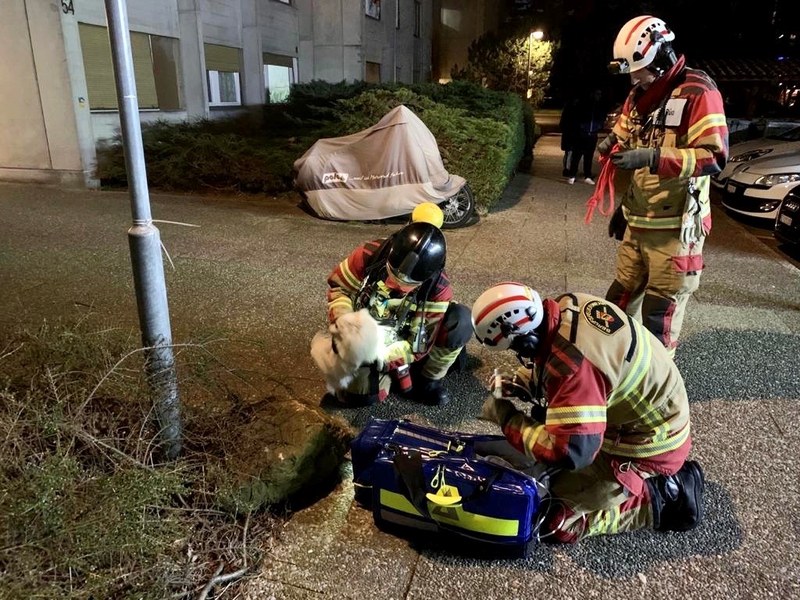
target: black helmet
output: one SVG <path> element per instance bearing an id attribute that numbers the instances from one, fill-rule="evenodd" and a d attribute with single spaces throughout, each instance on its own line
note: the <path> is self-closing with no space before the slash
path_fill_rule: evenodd
<path id="1" fill-rule="evenodd" d="M 417 286 L 445 268 L 446 244 L 444 236 L 440 229 L 430 223 L 422 222 L 415 222 L 406 226 L 394 235 L 387 262 L 387 269 L 392 276 L 404 283 Z"/>

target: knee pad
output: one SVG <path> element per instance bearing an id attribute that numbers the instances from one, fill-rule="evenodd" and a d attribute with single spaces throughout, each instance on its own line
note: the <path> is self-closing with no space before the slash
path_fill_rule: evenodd
<path id="1" fill-rule="evenodd" d="M 645 294 L 642 306 L 642 320 L 645 327 L 654 334 L 665 347 L 669 348 L 674 346 L 670 337 L 671 323 L 676 307 L 676 303 L 670 299 L 650 294 Z"/>
<path id="2" fill-rule="evenodd" d="M 345 391 L 339 393 L 340 403 L 347 407 L 362 407 L 375 405 L 379 401 L 380 397 L 379 393 L 373 393 L 362 394 Z"/>
<path id="3" fill-rule="evenodd" d="M 470 308 L 456 302 L 451 302 L 444 316 L 439 335 L 437 337 L 437 345 L 442 347 L 454 349 L 465 346 L 473 334 Z"/>
<path id="4" fill-rule="evenodd" d="M 626 289 L 618 280 L 614 280 L 606 294 L 606 299 L 620 307 L 621 309 L 626 310 L 632 296 L 633 291 Z"/>

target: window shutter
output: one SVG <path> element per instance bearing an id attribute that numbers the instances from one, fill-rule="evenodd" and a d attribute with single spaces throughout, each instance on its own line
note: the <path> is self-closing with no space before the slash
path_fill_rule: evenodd
<path id="1" fill-rule="evenodd" d="M 293 61 L 292 57 L 288 56 L 280 55 L 267 52 L 262 53 L 263 64 L 268 65 L 282 66 L 289 68 L 293 68 Z"/>
<path id="2" fill-rule="evenodd" d="M 212 44 L 204 44 L 204 49 L 206 65 L 206 70 L 210 71 L 231 72 L 240 72 L 240 50 L 236 48 Z"/>
<path id="3" fill-rule="evenodd" d="M 90 109 L 117 109 L 117 101 L 107 28 L 79 23 L 79 30 Z"/>
<path id="4" fill-rule="evenodd" d="M 79 31 L 89 98 L 90 109 L 118 109 L 109 37 L 107 28 L 79 23 Z M 131 31 L 131 39 L 135 78 L 139 108 L 158 108 L 151 58 L 149 35 Z"/>
<path id="5" fill-rule="evenodd" d="M 150 45 L 150 35 L 138 32 L 130 32 L 131 38 L 135 80 L 137 91 L 137 97 L 139 108 L 158 108 L 158 104 Z"/>

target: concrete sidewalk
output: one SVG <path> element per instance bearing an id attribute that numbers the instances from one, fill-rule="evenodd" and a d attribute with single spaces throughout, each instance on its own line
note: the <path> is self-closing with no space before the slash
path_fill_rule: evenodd
<path id="1" fill-rule="evenodd" d="M 677 359 L 693 402 L 695 457 L 703 463 L 708 479 L 705 523 L 692 533 L 667 535 L 644 532 L 582 542 L 574 547 L 541 547 L 525 560 L 483 562 L 415 549 L 405 541 L 376 530 L 370 513 L 353 505 L 351 485 L 347 479 L 328 497 L 293 516 L 267 555 L 262 570 L 245 585 L 245 598 L 459 599 L 464 598 L 735 598 L 800 596 L 800 494 L 795 456 L 800 455 L 800 386 L 796 361 L 800 353 L 800 272 L 717 209 L 701 287 L 690 304 Z M 175 342 L 222 337 L 241 344 L 254 384 L 254 397 L 287 396 L 317 406 L 324 388 L 308 356 L 309 339 L 325 324 L 325 279 L 331 268 L 361 241 L 387 235 L 398 226 L 325 222 L 306 215 L 291 196 L 266 202 L 154 195 L 153 212 L 156 219 L 200 225 L 197 229 L 162 222 L 158 227 L 176 269 L 166 268 Z M 48 187 L 0 185 L 0 327 L 36 326 L 44 318 L 76 318 L 90 311 L 116 326 L 137 326 L 126 234 L 131 219 L 126 193 L 67 192 Z M 603 295 L 613 277 L 615 242 L 606 236 L 606 220 L 598 215 L 589 227 L 582 222 L 590 186 L 563 184 L 558 136 L 544 136 L 537 145 L 533 176 L 518 175 L 500 206 L 473 227 L 448 232 L 448 268 L 459 301 L 470 304 L 484 288 L 500 280 L 523 280 L 547 295 L 577 290 Z M 441 410 L 393 398 L 371 411 L 376 417 L 408 416 L 451 429 L 487 430 L 475 417 L 484 398 L 483 383 L 495 366 L 513 366 L 514 357 L 489 354 L 474 341 L 468 346 L 471 369 L 447 381 L 455 400 Z M 367 421 L 367 410 L 339 411 L 357 427 Z"/>

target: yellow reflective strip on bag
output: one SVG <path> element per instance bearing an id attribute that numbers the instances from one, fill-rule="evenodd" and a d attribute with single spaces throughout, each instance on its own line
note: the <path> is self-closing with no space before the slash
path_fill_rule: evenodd
<path id="1" fill-rule="evenodd" d="M 514 537 L 518 535 L 520 524 L 518 519 L 506 519 L 477 514 L 466 511 L 460 506 L 439 506 L 429 502 L 430 517 L 435 521 L 469 531 L 497 536 Z"/>
<path id="2" fill-rule="evenodd" d="M 440 506 L 428 501 L 430 517 L 435 521 L 469 531 L 499 536 L 515 537 L 519 534 L 520 524 L 519 520 L 513 519 L 506 519 L 477 514 L 466 511 L 461 506 Z M 401 512 L 419 517 L 424 517 L 411 503 L 406 497 L 401 494 L 387 490 L 380 489 L 380 505 Z"/>
<path id="3" fill-rule="evenodd" d="M 401 494 L 387 490 L 381 488 L 380 493 L 380 503 L 381 505 L 391 509 L 421 517 L 423 516 L 406 497 Z"/>

